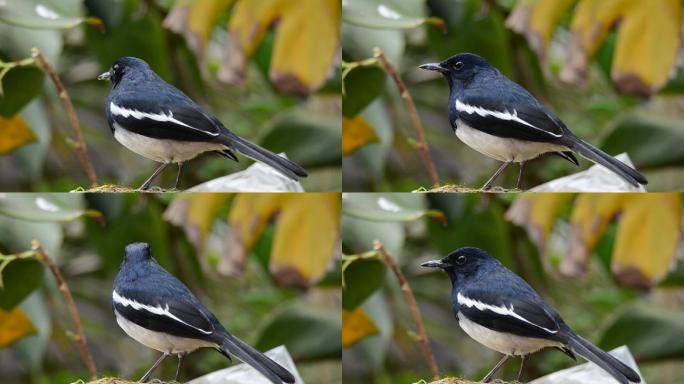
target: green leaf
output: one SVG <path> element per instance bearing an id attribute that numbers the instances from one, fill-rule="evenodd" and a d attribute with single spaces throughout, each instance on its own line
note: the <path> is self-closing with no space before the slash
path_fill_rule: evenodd
<path id="1" fill-rule="evenodd" d="M 341 338 L 341 316 L 340 311 L 324 311 L 307 307 L 291 307 L 277 315 L 263 330 L 255 347 L 260 350 L 267 350 L 279 345 L 285 345 L 295 360 L 311 360 L 332 358 L 339 359 L 342 351 Z"/>
<path id="2" fill-rule="evenodd" d="M 353 310 L 363 303 L 370 295 L 383 286 L 386 274 L 386 267 L 385 263 L 375 257 L 371 259 L 361 259 L 353 261 L 343 268 L 343 274 L 345 283 L 342 296 L 342 307 L 346 310 Z"/>
<path id="3" fill-rule="evenodd" d="M 384 92 L 386 81 L 386 76 L 384 71 L 377 67 L 360 67 L 350 71 L 344 79 L 345 93 L 343 96 L 343 102 L 342 106 L 343 116 L 351 118 L 357 115 L 367 107 L 373 100 Z"/>
<path id="4" fill-rule="evenodd" d="M 608 350 L 624 344 L 628 345 L 637 360 L 642 362 L 647 361 L 660 361 L 670 359 L 684 359 L 684 310 L 665 309 L 644 303 L 642 305 L 631 308 L 620 315 L 616 321 L 606 330 L 599 344 L 602 348 Z"/>
<path id="5" fill-rule="evenodd" d="M 348 0 L 343 2 L 343 21 L 352 24 L 369 28 L 386 29 L 412 29 L 424 24 L 431 24 L 443 29 L 445 23 L 439 18 L 424 17 L 424 1 L 386 0 Z"/>
<path id="6" fill-rule="evenodd" d="M 20 67 L 9 70 L 4 77 L 0 79 L 2 87 L 3 93 L 0 97 L 0 115 L 7 117 L 11 117 L 18 113 L 23 107 L 42 92 L 44 75 L 42 71 L 35 67 Z"/>
<path id="7" fill-rule="evenodd" d="M 67 29 L 72 28 L 84 23 L 100 27 L 102 26 L 102 22 L 98 18 L 81 17 L 82 11 L 80 7 L 80 1 L 72 0 L 6 0 L 6 2 L 0 2 L 0 21 L 18 26 L 36 29 Z"/>
<path id="8" fill-rule="evenodd" d="M 486 12 L 481 11 L 482 2 L 469 0 L 456 2 L 445 0 L 430 0 L 430 10 L 439 17 L 443 17 L 448 26 L 448 33 L 445 34 L 432 28 L 427 30 L 430 49 L 438 55 L 437 60 L 443 60 L 459 52 L 472 52 L 477 53 L 488 59 L 491 63 L 504 73 L 508 75 L 512 74 L 510 40 L 508 36 L 508 32 L 504 27 L 504 17 L 494 9 L 490 9 Z"/>
<path id="9" fill-rule="evenodd" d="M 113 62 L 123 56 L 134 56 L 145 60 L 158 75 L 167 81 L 171 80 L 171 68 L 167 43 L 166 32 L 162 27 L 162 18 L 155 10 L 148 10 L 142 17 L 133 10 L 124 9 L 125 11 L 120 10 L 116 12 L 128 12 L 117 25 L 109 26 L 105 34 L 92 29 L 86 29 L 87 45 L 94 53 L 103 70 L 110 68 Z M 112 7 L 126 8 L 125 2 L 110 2 Z"/>
<path id="10" fill-rule="evenodd" d="M 481 200 L 477 194 L 432 194 L 430 198 L 430 206 L 447 214 L 447 226 L 433 221 L 428 221 L 428 225 L 432 246 L 442 254 L 446 255 L 458 247 L 467 246 L 473 246 L 486 249 L 506 265 L 510 265 L 510 243 L 507 224 L 504 220 L 504 211 L 500 204 L 495 200 L 490 201 L 486 206 L 482 206 Z"/>
<path id="11" fill-rule="evenodd" d="M 605 138 L 602 149 L 608 153 L 615 154 L 624 152 L 628 153 L 632 161 L 640 168 L 649 168 L 679 166 L 684 165 L 684 148 L 681 144 L 684 140 L 684 132 L 681 123 L 681 118 L 643 111 L 644 112 L 631 113 L 619 119 L 615 128 L 609 136 Z"/>
<path id="12" fill-rule="evenodd" d="M 36 260 L 17 260 L 9 263 L 2 271 L 3 286 L 0 290 L 0 308 L 8 311 L 12 309 L 21 302 L 32 292 L 40 286 L 44 276 L 44 272 L 42 264 Z"/>
<path id="13" fill-rule="evenodd" d="M 441 220 L 444 216 L 440 211 L 423 209 L 425 196 L 417 194 L 413 195 L 358 193 L 350 196 L 344 199 L 343 210 L 343 214 L 353 217 L 373 221 L 395 221 L 399 222 L 416 220 L 424 216 L 432 217 Z"/>
<path id="14" fill-rule="evenodd" d="M 83 197 L 76 195 L 61 195 L 55 194 L 45 195 L 23 194 L 4 194 L 0 196 L 0 214 L 19 219 L 24 220 L 43 222 L 59 222 L 72 221 L 84 216 L 99 219 L 102 217 L 101 213 L 91 210 L 82 209 Z"/>
<path id="15" fill-rule="evenodd" d="M 359 219 L 346 215 L 342 216 L 343 249 L 350 251 L 349 253 L 361 253 L 373 248 L 373 240 L 381 240 L 389 252 L 396 258 L 400 258 L 400 254 L 404 244 L 405 238 L 405 231 L 402 222 L 377 222 Z"/>
<path id="16" fill-rule="evenodd" d="M 305 167 L 340 166 L 342 156 L 341 151 L 341 122 L 339 118 L 333 119 L 309 114 L 293 113 L 278 119 L 266 137 L 261 140 L 260 145 L 276 153 L 285 152 L 288 158 Z"/>

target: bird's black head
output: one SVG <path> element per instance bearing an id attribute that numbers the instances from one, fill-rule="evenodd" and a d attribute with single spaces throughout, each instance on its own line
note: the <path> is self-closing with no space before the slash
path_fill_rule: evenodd
<path id="1" fill-rule="evenodd" d="M 420 65 L 419 68 L 438 72 L 445 76 L 451 85 L 468 82 L 477 74 L 484 71 L 496 71 L 496 69 L 492 66 L 482 57 L 471 53 L 461 53 L 453 56 L 439 63 L 431 63 Z"/>
<path id="2" fill-rule="evenodd" d="M 125 256 L 124 260 L 126 263 L 133 262 L 137 262 L 144 261 L 152 259 L 152 255 L 151 253 L 149 244 L 147 243 L 138 242 L 129 244 L 125 248 Z"/>
<path id="3" fill-rule="evenodd" d="M 480 248 L 472 247 L 463 247 L 453 251 L 447 256 L 439 260 L 435 260 L 422 263 L 420 266 L 432 268 L 440 268 L 446 271 L 450 277 L 452 281 L 460 280 L 474 275 L 482 269 L 491 266 L 499 264 L 498 260 Z"/>
<path id="4" fill-rule="evenodd" d="M 98 76 L 98 80 L 110 80 L 114 86 L 119 83 L 124 76 L 133 72 L 143 72 L 150 69 L 149 65 L 144 60 L 134 57 L 124 57 L 115 61 L 109 71 L 105 72 Z"/>

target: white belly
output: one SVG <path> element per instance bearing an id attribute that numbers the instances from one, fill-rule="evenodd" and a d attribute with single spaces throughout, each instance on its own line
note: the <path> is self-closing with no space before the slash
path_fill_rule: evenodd
<path id="1" fill-rule="evenodd" d="M 504 162 L 520 162 L 532 159 L 548 152 L 568 151 L 566 147 L 559 145 L 537 142 L 525 141 L 509 138 L 502 138 L 482 132 L 471 127 L 458 120 L 457 125 L 456 134 L 459 139 L 467 145 L 479 152 L 497 160 Z"/>
<path id="2" fill-rule="evenodd" d="M 115 311 L 116 320 L 119 325 L 124 331 L 128 335 L 142 344 L 157 351 L 174 354 L 181 353 L 190 352 L 202 347 L 208 347 L 215 348 L 216 344 L 211 342 L 187 338 L 173 336 L 166 334 L 146 329 L 122 317 L 119 313 Z"/>
<path id="3" fill-rule="evenodd" d="M 472 338 L 482 344 L 491 349 L 507 355 L 526 355 L 537 351 L 546 347 L 557 347 L 562 345 L 561 343 L 543 339 L 524 337 L 514 335 L 495 331 L 480 325 L 466 318 L 459 312 L 458 317 L 460 327 Z"/>
<path id="4" fill-rule="evenodd" d="M 175 163 L 187 161 L 195 157 L 204 152 L 224 149 L 224 145 L 204 142 L 182 142 L 174 140 L 164 139 L 157 139 L 138 134 L 124 129 L 115 123 L 114 126 L 114 138 L 121 144 L 130 150 L 142 156 L 155 161 L 163 163 Z"/>

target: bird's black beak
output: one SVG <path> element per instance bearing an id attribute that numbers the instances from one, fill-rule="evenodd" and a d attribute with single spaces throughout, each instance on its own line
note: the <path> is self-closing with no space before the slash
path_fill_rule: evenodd
<path id="1" fill-rule="evenodd" d="M 448 70 L 444 68 L 439 64 L 441 63 L 428 63 L 421 65 L 418 67 L 425 70 L 436 71 L 437 71 L 443 74 L 447 74 Z"/>
<path id="2" fill-rule="evenodd" d="M 108 80 L 110 79 L 112 75 L 112 70 L 105 72 L 101 74 L 96 78 L 99 80 Z"/>
<path id="3" fill-rule="evenodd" d="M 440 260 L 431 260 L 433 261 L 428 261 L 421 264 L 422 267 L 435 268 L 441 268 L 443 269 L 447 267 L 447 264 L 444 263 Z"/>

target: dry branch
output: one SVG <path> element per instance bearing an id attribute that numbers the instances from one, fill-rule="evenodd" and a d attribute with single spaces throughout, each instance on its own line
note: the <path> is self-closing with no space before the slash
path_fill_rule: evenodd
<path id="1" fill-rule="evenodd" d="M 32 248 L 37 254 L 38 259 L 47 266 L 53 275 L 57 283 L 58 288 L 63 295 L 65 299 L 68 310 L 74 324 L 76 337 L 82 357 L 90 373 L 91 380 L 95 380 L 97 376 L 96 368 L 88 347 L 85 335 L 83 331 L 77 309 L 75 303 L 68 287 L 57 265 L 45 251 L 39 241 L 33 239 Z"/>
<path id="2" fill-rule="evenodd" d="M 425 138 L 423 127 L 418 115 L 415 105 L 405 84 L 399 75 L 396 69 L 388 59 L 380 48 L 375 47 L 374 50 L 374 56 L 378 61 L 381 66 L 392 78 L 396 84 L 400 92 L 401 97 L 405 102 L 407 106 L 409 115 L 415 128 L 417 136 L 417 147 L 420 153 L 422 161 L 430 176 L 433 183 L 433 187 L 438 187 L 440 183 L 436 169 L 430 155 L 428 145 Z"/>
<path id="3" fill-rule="evenodd" d="M 381 256 L 383 260 L 391 269 L 399 281 L 401 289 L 404 295 L 410 310 L 416 324 L 416 332 L 418 336 L 418 341 L 421 351 L 432 374 L 434 380 L 439 380 L 439 370 L 431 350 L 420 312 L 408 282 L 390 254 L 379 240 L 375 240 L 374 245 L 375 251 Z"/>
<path id="4" fill-rule="evenodd" d="M 97 180 L 96 175 L 91 163 L 87 152 L 87 148 L 85 143 L 77 116 L 71 100 L 58 75 L 54 69 L 39 50 L 35 46 L 32 50 L 32 56 L 37 60 L 37 64 L 48 74 L 55 86 L 58 95 L 65 107 L 70 123 L 75 135 L 76 147 L 79 157 L 90 182 L 91 186 L 97 186 Z"/>

